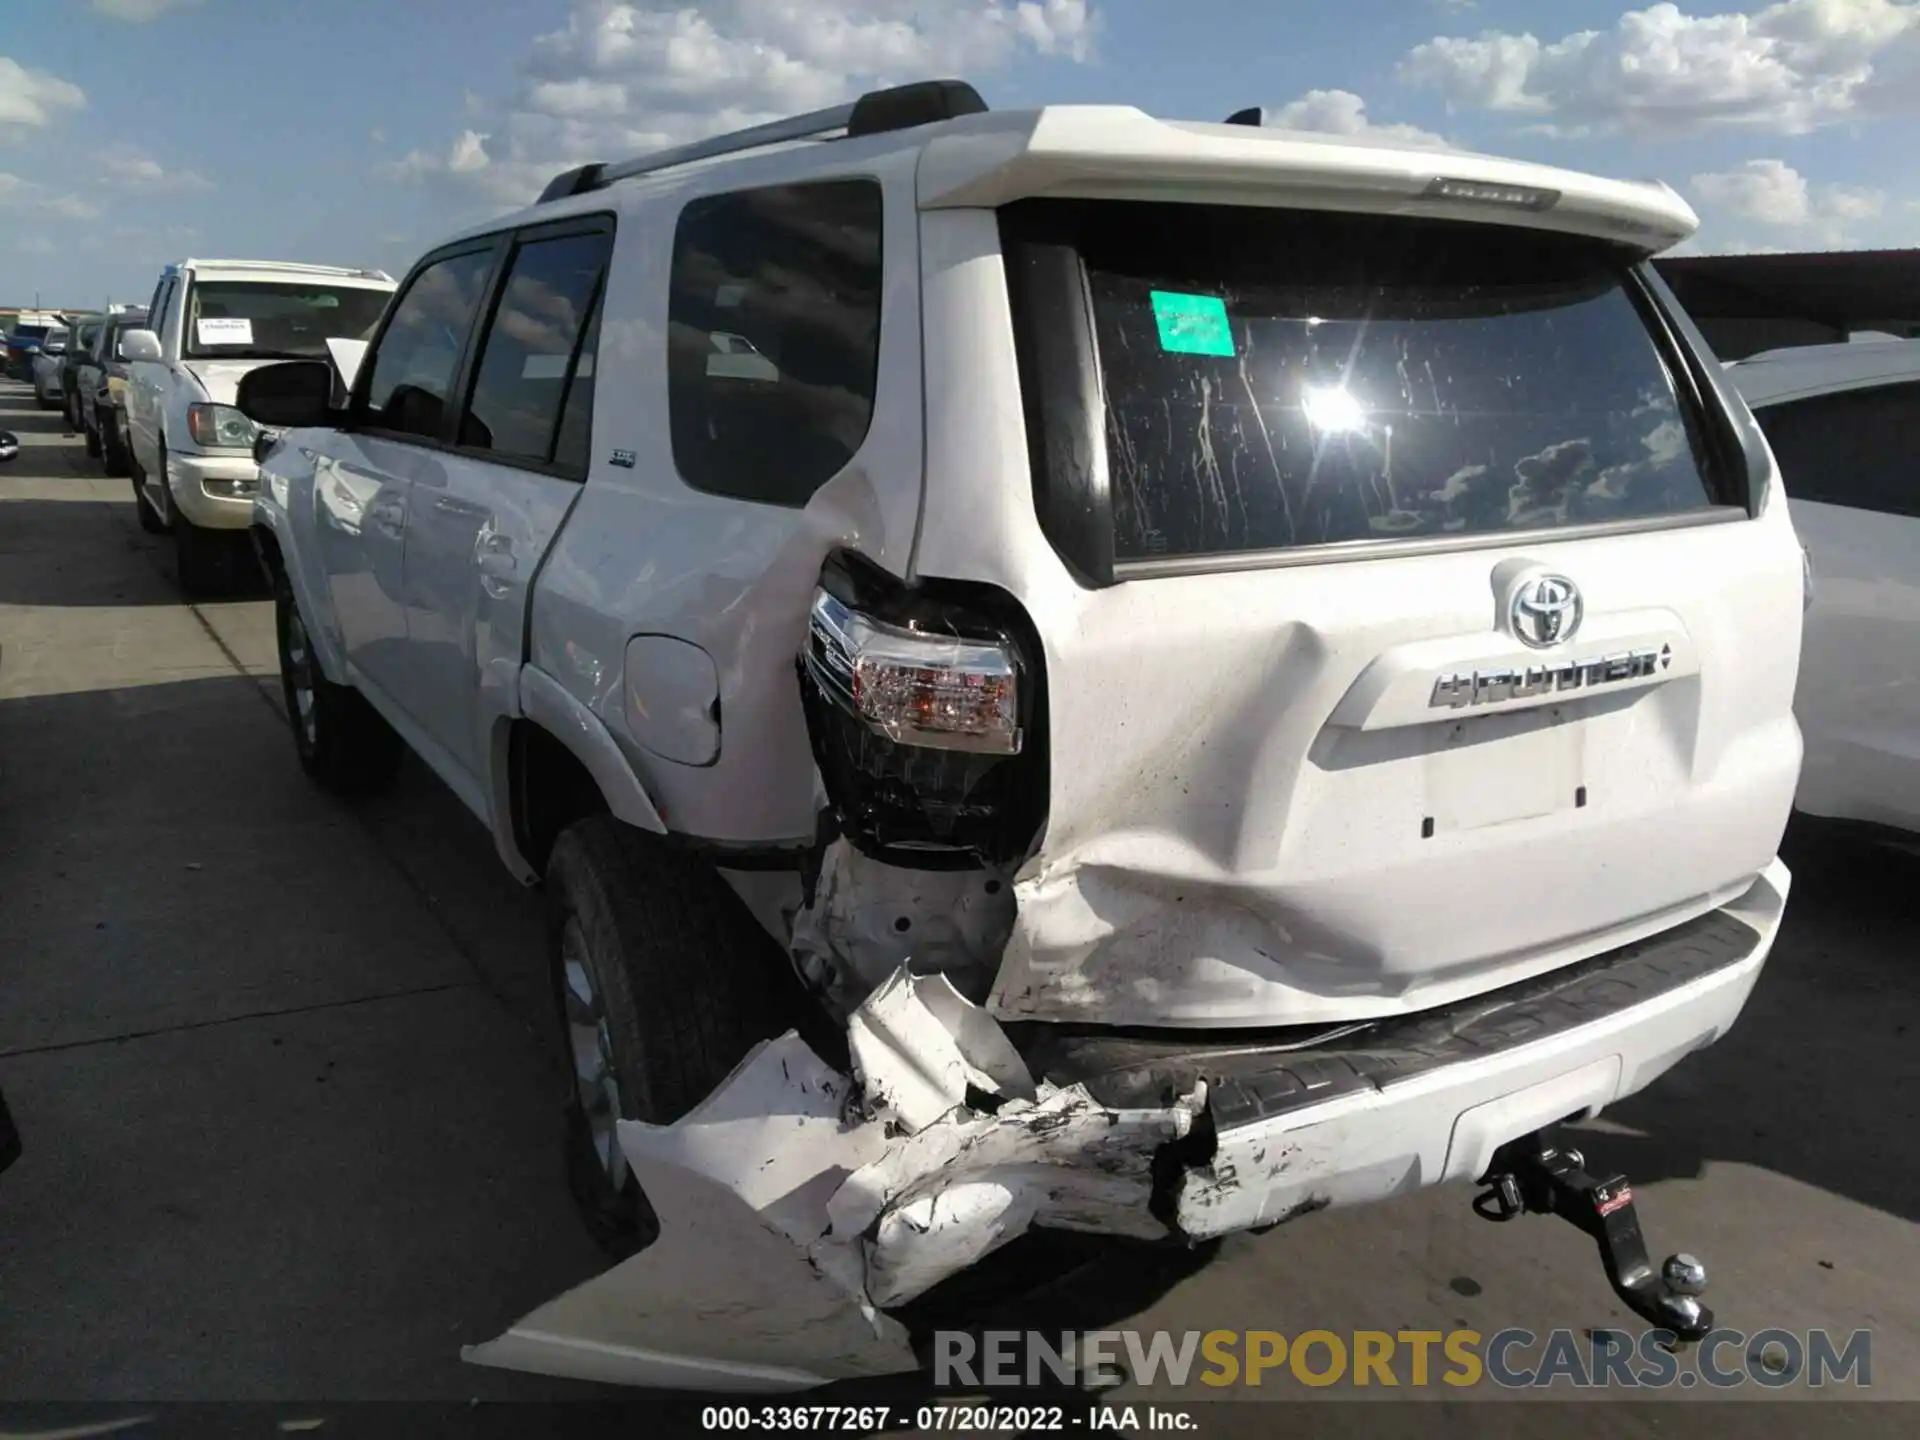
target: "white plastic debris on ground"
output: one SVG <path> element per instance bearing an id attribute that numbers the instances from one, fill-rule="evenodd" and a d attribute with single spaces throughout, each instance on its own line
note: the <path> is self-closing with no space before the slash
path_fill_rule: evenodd
<path id="1" fill-rule="evenodd" d="M 857 1084 L 828 1067 L 792 1032 L 757 1047 L 699 1107 L 671 1127 L 621 1122 L 621 1144 L 661 1223 L 660 1239 L 647 1250 L 529 1314 L 499 1338 L 463 1352 L 475 1363 L 633 1385 L 711 1390 L 786 1390 L 917 1369 L 905 1329 L 882 1310 L 905 1303 L 1034 1226 L 1143 1237 L 1168 1233 L 1149 1211 L 1153 1152 L 1187 1133 L 1205 1097 L 1197 1094 L 1165 1108 L 1114 1111 L 1080 1088 L 1036 1084 L 998 1024 L 939 976 L 912 976 L 902 969 L 876 989 L 849 1023 Z"/>

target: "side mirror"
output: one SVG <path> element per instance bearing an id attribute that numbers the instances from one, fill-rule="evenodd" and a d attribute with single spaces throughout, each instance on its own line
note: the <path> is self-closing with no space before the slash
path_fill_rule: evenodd
<path id="1" fill-rule="evenodd" d="M 148 329 L 133 329 L 123 333 L 119 343 L 122 358 L 130 362 L 158 362 L 162 360 L 162 350 L 159 338 L 156 333 Z"/>
<path id="2" fill-rule="evenodd" d="M 0 463 L 7 463 L 16 459 L 19 453 L 20 445 L 19 439 L 13 432 L 0 430 Z"/>
<path id="3" fill-rule="evenodd" d="M 265 429 L 282 430 L 334 424 L 338 414 L 332 404 L 335 379 L 333 366 L 324 360 L 299 360 L 263 365 L 247 373 L 238 384 L 235 405 L 250 419 Z M 260 452 L 256 441 L 256 459 Z"/>

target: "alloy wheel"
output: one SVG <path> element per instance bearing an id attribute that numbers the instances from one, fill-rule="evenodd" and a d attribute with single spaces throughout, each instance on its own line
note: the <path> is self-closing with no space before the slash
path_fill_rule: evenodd
<path id="1" fill-rule="evenodd" d="M 317 740 L 317 697 L 312 648 L 297 606 L 289 604 L 286 608 L 286 656 L 288 687 L 295 711 L 294 719 L 305 747 L 311 751 Z"/>
<path id="2" fill-rule="evenodd" d="M 587 1124 L 590 1141 L 611 1188 L 618 1193 L 626 1184 L 629 1169 L 618 1139 L 617 1127 L 621 1112 L 619 1088 L 607 1015 L 584 935 L 576 918 L 567 920 L 561 939 L 561 963 L 565 1016 L 577 1098 Z"/>

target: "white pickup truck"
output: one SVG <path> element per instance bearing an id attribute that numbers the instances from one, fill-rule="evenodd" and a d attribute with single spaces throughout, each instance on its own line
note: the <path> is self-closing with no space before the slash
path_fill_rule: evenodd
<path id="1" fill-rule="evenodd" d="M 778 1388 L 913 1364 L 896 1311 L 1031 1228 L 1188 1242 L 1447 1181 L 1484 1179 L 1492 1211 L 1555 1210 L 1594 1235 L 1625 1303 L 1684 1338 L 1708 1324 L 1697 1262 L 1647 1260 L 1623 1179 L 1589 1173 L 1551 1128 L 1636 1092 L 1734 1024 L 1778 934 L 1789 878 L 1776 856 L 1802 756 L 1793 712 L 1804 568 L 1765 439 L 1647 260 L 1697 224 L 1672 190 L 1476 156 L 1079 106 L 991 114 L 962 83 L 931 82 L 636 161 L 567 171 L 531 210 L 469 230 L 426 255 L 405 279 L 370 345 L 249 374 L 237 403 L 267 428 L 253 532 L 276 583 L 285 687 L 301 763 L 340 792 L 380 783 L 409 745 L 490 828 L 507 868 L 548 893 L 555 997 L 578 1078 L 568 1152 L 584 1212 L 625 1261 L 468 1354 L 480 1362 L 640 1383 Z"/>

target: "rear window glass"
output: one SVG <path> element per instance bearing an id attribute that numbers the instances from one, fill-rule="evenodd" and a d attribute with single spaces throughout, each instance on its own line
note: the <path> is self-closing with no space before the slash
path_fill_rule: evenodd
<path id="1" fill-rule="evenodd" d="M 1150 204 L 1084 205 L 1073 226 L 1088 275 L 1103 384 L 1116 561 L 1283 549 L 1359 541 L 1530 530 L 1670 515 L 1713 505 L 1695 419 L 1680 399 L 1621 256 L 1599 243 L 1495 226 L 1274 210 Z"/>

